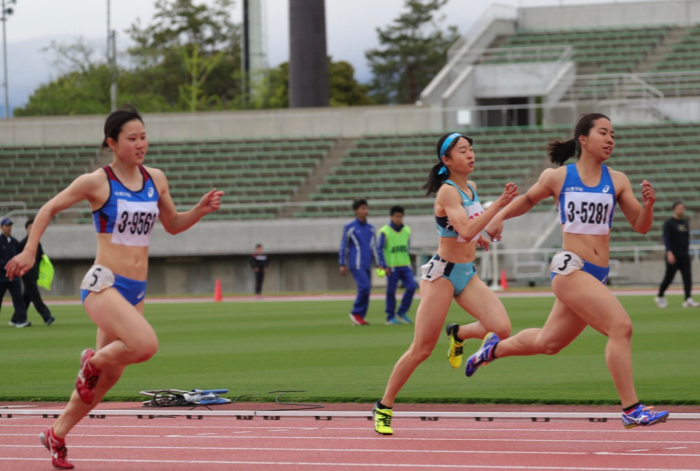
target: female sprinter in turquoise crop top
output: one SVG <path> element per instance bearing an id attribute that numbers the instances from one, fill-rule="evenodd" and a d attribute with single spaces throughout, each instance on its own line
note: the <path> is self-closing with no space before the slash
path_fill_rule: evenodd
<path id="1" fill-rule="evenodd" d="M 465 339 L 481 339 L 491 330 L 507 337 L 512 329 L 504 307 L 498 298 L 478 277 L 474 265 L 477 245 L 488 249 L 489 242 L 481 233 L 491 219 L 517 195 L 516 184 L 508 183 L 502 195 L 486 210 L 482 208 L 476 190 L 476 184 L 468 179 L 475 167 L 475 155 L 472 147 L 473 139 L 458 133 L 451 133 L 442 137 L 437 144 L 438 163 L 432 168 L 428 181 L 424 187 L 429 195 L 436 194 L 435 215 L 438 228 L 439 244 L 437 254 L 422 268 L 421 301 L 417 311 L 413 343 L 395 365 L 383 397 L 374 407 L 375 432 L 387 435 L 393 434 L 391 422 L 395 397 L 419 364 L 429 357 L 436 345 L 453 299 L 478 321 L 466 325 L 450 324 L 447 328 L 450 345 L 448 352 L 448 360 L 455 369 L 460 366 Z"/>

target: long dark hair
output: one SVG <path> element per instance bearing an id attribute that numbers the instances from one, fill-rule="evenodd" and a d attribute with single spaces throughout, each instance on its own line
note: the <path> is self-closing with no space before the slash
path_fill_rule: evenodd
<path id="1" fill-rule="evenodd" d="M 106 139 L 111 138 L 116 142 L 125 123 L 134 120 L 139 120 L 143 125 L 143 120 L 137 109 L 131 105 L 127 104 L 122 106 L 117 110 L 111 113 L 107 118 L 104 125 L 104 137 L 102 145 L 103 149 L 109 147 Z"/>
<path id="2" fill-rule="evenodd" d="M 444 164 L 442 160 L 441 149 L 446 139 L 454 133 L 449 133 L 444 135 L 438 140 L 436 149 L 439 162 L 432 167 L 426 183 L 420 188 L 426 190 L 426 195 L 429 196 L 436 194 L 439 189 L 442 185 L 449 177 L 448 171 L 446 171 L 441 174 L 439 173 L 443 167 Z M 464 135 L 460 135 L 460 136 L 452 140 L 445 151 L 444 155 L 447 156 L 456 145 L 460 138 L 465 138 L 471 146 L 473 143 L 473 139 Z"/>
<path id="3" fill-rule="evenodd" d="M 575 156 L 579 158 L 581 154 L 581 149 L 578 138 L 583 135 L 588 136 L 596 120 L 601 118 L 610 119 L 601 113 L 589 113 L 581 116 L 578 121 L 574 129 L 574 138 L 565 141 L 553 140 L 547 145 L 547 152 L 550 158 L 551 162 L 560 166 L 564 164 L 570 157 Z"/>

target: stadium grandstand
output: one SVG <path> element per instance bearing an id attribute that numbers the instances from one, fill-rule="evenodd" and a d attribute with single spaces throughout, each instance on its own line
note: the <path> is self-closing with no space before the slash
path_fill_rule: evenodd
<path id="1" fill-rule="evenodd" d="M 643 268 L 660 262 L 661 225 L 674 201 L 683 199 L 690 214 L 700 214 L 698 149 L 700 145 L 700 0 L 519 8 L 492 7 L 450 51 L 448 63 L 423 93 L 417 105 L 334 109 L 144 116 L 151 142 L 146 164 L 167 170 L 174 203 L 184 207 L 196 203 L 204 190 L 215 187 L 227 192 L 222 209 L 175 243 L 161 230 L 154 235 L 154 289 L 164 292 L 210 292 L 214 279 L 229 276 L 226 291 L 249 291 L 248 282 L 232 275 L 259 241 L 274 255 L 270 279 L 270 290 L 322 290 L 346 287 L 333 262 L 343 223 L 351 217 L 350 202 L 359 196 L 370 200 L 370 223 L 384 225 L 391 205 L 402 204 L 415 234 L 411 244 L 417 261 L 434 250 L 433 202 L 421 188 L 435 159 L 435 142 L 443 132 L 459 130 L 474 138 L 481 201 L 495 200 L 508 180 L 525 190 L 549 164 L 545 156 L 546 143 L 552 138 L 569 138 L 577 115 L 595 110 L 608 114 L 615 125 L 618 140 L 609 166 L 626 172 L 635 187 L 646 177 L 658 193 L 654 228 L 646 235 L 634 233 L 617 210 L 612 241 L 621 283 L 657 283 L 658 271 Z M 79 174 L 107 164 L 110 160 L 86 136 L 100 137 L 100 117 L 18 119 L 1 124 L 0 211 L 21 221 Z M 60 216 L 44 239 L 64 276 L 59 277 L 58 294 L 73 294 L 94 247 L 89 210 L 84 206 Z M 528 259 L 549 256 L 560 241 L 552 229 L 553 205 L 549 202 L 510 228 L 519 234 L 502 244 L 501 265 L 517 277 L 518 250 Z M 191 256 L 210 260 L 197 282 L 185 283 L 178 271 Z M 298 268 L 311 258 L 321 268 L 316 274 Z M 190 241 L 198 248 L 182 250 Z"/>

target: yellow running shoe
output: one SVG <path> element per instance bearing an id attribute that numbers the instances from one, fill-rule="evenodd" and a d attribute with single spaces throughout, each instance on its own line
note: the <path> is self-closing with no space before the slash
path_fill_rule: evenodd
<path id="1" fill-rule="evenodd" d="M 387 435 L 393 435 L 393 431 L 391 427 L 391 423 L 393 415 L 393 409 L 380 409 L 377 402 L 374 407 L 373 412 L 375 423 L 375 430 L 378 434 Z"/>
<path id="2" fill-rule="evenodd" d="M 449 347 L 447 356 L 450 364 L 454 369 L 460 368 L 462 361 L 464 341 L 460 342 L 456 341 L 455 336 L 459 328 L 459 324 L 449 324 L 446 328 L 446 332 L 448 336 L 449 340 Z"/>

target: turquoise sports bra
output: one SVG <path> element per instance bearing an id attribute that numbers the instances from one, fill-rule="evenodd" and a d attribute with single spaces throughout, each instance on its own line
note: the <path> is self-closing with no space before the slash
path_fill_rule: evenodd
<path id="1" fill-rule="evenodd" d="M 469 185 L 468 186 L 473 195 L 473 199 L 470 199 L 468 195 L 463 191 L 452 181 L 448 179 L 444 183 L 454 187 L 458 190 L 462 198 L 462 205 L 469 219 L 473 219 L 483 213 L 483 209 L 476 191 Z M 447 215 L 440 217 L 436 215 L 437 230 L 439 237 L 456 238 L 458 242 L 472 242 L 478 240 L 480 235 L 478 233 L 472 240 L 467 241 L 460 236 L 454 229 L 454 227 L 450 222 Z"/>

